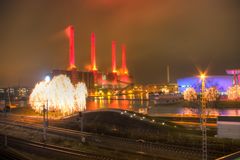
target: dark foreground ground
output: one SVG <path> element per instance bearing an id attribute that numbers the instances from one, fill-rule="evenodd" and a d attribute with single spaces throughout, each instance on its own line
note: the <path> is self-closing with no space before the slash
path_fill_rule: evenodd
<path id="1" fill-rule="evenodd" d="M 161 117 L 152 117 L 132 112 L 117 110 L 101 110 L 103 111 L 89 112 L 85 112 L 83 115 L 83 120 L 84 124 L 83 127 L 85 132 L 95 133 L 99 135 L 108 135 L 118 137 L 133 139 L 136 141 L 147 141 L 156 143 L 160 143 L 173 145 L 177 145 L 183 147 L 189 147 L 199 149 L 201 148 L 201 132 L 199 128 L 184 127 L 171 122 L 167 118 Z M 222 139 L 214 137 L 216 133 L 216 129 L 208 129 L 208 151 L 213 152 L 219 153 L 219 157 L 226 154 L 232 153 L 240 149 L 240 140 Z M 58 120 L 52 120 L 48 123 L 52 126 L 56 126 L 76 130 L 80 130 L 81 122 L 78 115 L 75 116 Z M 29 115 L 32 115 L 31 110 L 24 108 L 25 112 Z M 22 114 L 23 112 L 19 109 L 11 113 L 18 114 Z M 41 121 L 37 122 L 38 123 L 42 123 Z M 38 116 L 40 115 L 34 114 Z"/>
<path id="2" fill-rule="evenodd" d="M 146 141 L 177 145 L 182 146 L 197 148 L 201 148 L 201 144 L 202 140 L 200 128 L 196 128 L 184 127 L 168 121 L 168 120 L 160 117 L 156 118 L 130 112 L 118 111 L 120 112 L 110 111 L 101 111 L 99 112 L 88 112 L 83 115 L 84 131 L 94 133 L 114 136 L 134 139 L 138 140 L 141 139 Z M 214 152 L 219 152 L 225 154 L 234 152 L 240 150 L 240 141 L 236 140 L 215 138 L 216 133 L 216 129 L 208 129 L 208 149 Z M 57 126 L 71 129 L 80 130 L 80 121 L 78 121 L 79 116 L 77 116 L 62 120 L 62 123 L 56 124 Z"/>

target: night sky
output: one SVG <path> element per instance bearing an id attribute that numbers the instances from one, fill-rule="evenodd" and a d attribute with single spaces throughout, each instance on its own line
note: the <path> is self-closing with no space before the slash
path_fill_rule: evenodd
<path id="1" fill-rule="evenodd" d="M 174 82 L 177 78 L 189 76 L 197 75 L 197 67 L 203 69 L 208 68 L 208 74 L 216 75 L 221 74 L 225 74 L 225 69 L 230 68 L 240 68 L 240 1 L 236 0 L 0 0 L 0 86 L 15 86 L 19 84 L 23 86 L 32 86 L 38 81 L 44 78 L 45 75 L 53 69 L 65 69 L 68 65 L 68 41 L 63 31 L 70 24 L 75 25 L 75 42 L 76 64 L 79 70 L 85 70 L 86 66 L 90 64 L 90 36 L 91 32 L 95 32 L 96 36 L 96 43 L 97 65 L 100 71 L 110 71 L 111 67 L 111 41 L 116 39 L 118 50 L 118 68 L 121 64 L 121 56 L 120 47 L 121 43 L 125 43 L 127 47 L 127 63 L 130 73 L 138 83 L 162 83 L 166 81 L 166 64 L 170 65 L 171 80 Z"/>

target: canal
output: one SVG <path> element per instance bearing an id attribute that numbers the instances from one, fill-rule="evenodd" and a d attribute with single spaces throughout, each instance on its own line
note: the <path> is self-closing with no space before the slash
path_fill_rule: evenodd
<path id="1" fill-rule="evenodd" d="M 195 107 L 185 106 L 184 103 L 166 104 L 158 104 L 153 100 L 147 100 L 146 97 L 142 96 L 115 96 L 113 97 L 91 97 L 87 99 L 87 110 L 92 111 L 90 110 L 107 109 L 117 109 L 128 110 L 145 114 L 148 114 L 152 116 L 177 116 L 175 115 L 182 116 L 198 116 L 201 111 L 199 107 Z M 240 108 L 215 108 L 211 107 L 213 108 L 207 108 L 207 114 L 214 117 L 219 115 L 224 116 L 240 116 Z"/>

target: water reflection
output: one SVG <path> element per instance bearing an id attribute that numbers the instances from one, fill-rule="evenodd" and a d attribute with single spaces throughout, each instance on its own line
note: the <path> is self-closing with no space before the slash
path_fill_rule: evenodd
<path id="1" fill-rule="evenodd" d="M 144 95 L 127 95 L 129 96 L 123 95 L 125 96 L 105 97 L 89 98 L 87 102 L 87 110 L 93 110 L 110 108 L 114 109 L 118 109 L 129 110 L 142 113 L 147 114 L 154 116 L 172 115 L 187 116 L 197 116 L 201 113 L 201 109 L 193 107 L 184 107 L 179 104 L 163 105 L 155 105 L 153 101 L 148 101 Z M 223 108 L 219 109 L 215 108 L 207 108 L 207 114 L 210 116 L 215 117 L 220 115 L 225 116 L 240 116 L 240 109 L 238 108 Z"/>

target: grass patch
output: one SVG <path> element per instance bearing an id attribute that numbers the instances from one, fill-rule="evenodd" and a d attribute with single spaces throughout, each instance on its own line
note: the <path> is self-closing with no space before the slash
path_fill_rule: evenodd
<path id="1" fill-rule="evenodd" d="M 129 112 L 122 114 L 117 112 L 107 111 L 103 111 L 99 112 L 89 112 L 84 114 L 84 131 L 108 135 L 134 139 L 143 139 L 147 141 L 169 144 L 182 146 L 195 148 L 200 149 L 202 144 L 201 130 L 190 130 L 184 127 L 175 124 L 170 122 L 165 119 L 161 118 L 155 118 L 155 122 L 153 123 L 149 121 L 141 120 L 138 118 L 145 116 L 145 119 L 150 119 L 151 121 L 152 117 L 139 114 L 133 112 Z M 236 151 L 240 148 L 240 141 L 232 141 L 228 139 L 221 139 L 212 136 L 216 134 L 216 129 L 208 130 L 208 135 L 212 135 L 208 137 L 208 145 L 209 151 L 219 153 L 219 155 L 230 153 Z M 71 121 L 66 119 L 64 123 L 61 123 L 61 127 L 63 127 L 71 129 L 80 130 L 79 122 L 76 121 L 76 117 L 72 117 Z M 135 114 L 134 118 L 129 116 Z"/>
<path id="2" fill-rule="evenodd" d="M 17 107 L 19 108 L 15 108 L 11 109 L 11 113 L 16 114 L 30 116 L 40 116 L 40 114 L 36 112 L 30 107 Z"/>

